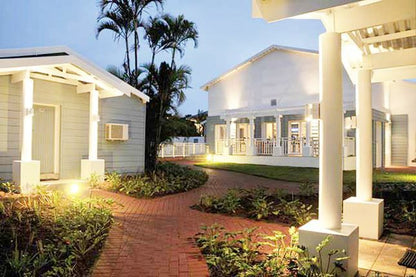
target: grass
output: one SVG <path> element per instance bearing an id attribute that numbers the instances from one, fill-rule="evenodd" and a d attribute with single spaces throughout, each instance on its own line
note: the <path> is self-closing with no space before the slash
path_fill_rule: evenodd
<path id="1" fill-rule="evenodd" d="M 292 167 L 282 166 L 257 165 L 253 164 L 222 163 L 198 163 L 196 166 L 237 172 L 272 179 L 299 183 L 310 182 L 318 183 L 319 179 L 319 169 L 315 168 Z M 416 183 L 416 174 L 403 173 L 397 172 L 387 172 L 379 170 L 375 170 L 373 174 L 373 183 L 393 183 L 397 182 L 412 183 Z M 354 171 L 344 171 L 343 177 L 344 179 L 344 184 L 355 184 L 356 172 Z"/>

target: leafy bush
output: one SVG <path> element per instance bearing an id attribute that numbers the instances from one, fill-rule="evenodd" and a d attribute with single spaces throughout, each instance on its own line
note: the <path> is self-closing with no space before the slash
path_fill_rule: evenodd
<path id="1" fill-rule="evenodd" d="M 112 201 L 95 199 L 78 201 L 71 201 L 58 192 L 43 192 L 34 196 L 26 197 L 6 197 L 0 201 L 0 272 L 5 276 L 86 276 L 94 263 L 110 229 L 113 220 L 109 206 Z"/>
<path id="2" fill-rule="evenodd" d="M 265 235 L 261 236 L 256 234 L 256 229 L 247 229 L 237 232 L 228 232 L 221 226 L 214 224 L 215 225 L 202 227 L 202 232 L 196 235 L 196 242 L 206 259 L 210 272 L 210 276 L 216 277 L 231 276 L 259 276 L 270 277 L 274 276 L 325 277 L 337 276 L 343 270 L 342 265 L 342 261 L 348 259 L 345 255 L 345 251 L 335 249 L 329 250 L 327 256 L 323 255 L 323 250 L 327 248 L 331 241 L 331 237 L 328 237 L 316 247 L 316 256 L 310 255 L 309 251 L 304 247 L 298 245 L 298 235 L 294 227 L 289 229 L 290 239 L 288 244 L 286 238 L 282 232 L 276 231 L 271 235 Z M 268 253 L 262 250 L 265 246 L 269 249 Z"/>
<path id="3" fill-rule="evenodd" d="M 122 176 L 115 172 L 107 173 L 105 179 L 105 184 L 101 187 L 112 191 L 125 193 L 125 194 L 137 197 L 154 197 L 188 191 L 204 184 L 208 180 L 208 176 L 205 172 L 178 165 L 177 164 L 165 162 L 166 163 L 159 163 L 154 172 L 132 176 Z"/>
<path id="4" fill-rule="evenodd" d="M 299 191 L 300 195 L 307 196 L 311 196 L 316 194 L 315 189 L 315 185 L 312 183 L 308 181 L 304 182 L 299 184 Z"/>
<path id="5" fill-rule="evenodd" d="M 217 197 L 209 195 L 205 195 L 201 196 L 199 204 L 193 207 L 206 212 L 221 213 L 250 217 L 258 220 L 262 219 L 273 220 L 298 226 L 302 225 L 312 219 L 315 215 L 313 206 L 305 203 L 298 199 L 279 191 L 274 194 L 270 194 L 263 188 L 258 188 L 249 190 L 242 190 L 230 189 L 223 197 Z"/>
<path id="6" fill-rule="evenodd" d="M 15 184 L 11 182 L 2 182 L 1 178 L 0 181 L 0 191 L 7 193 L 19 193 L 19 192 Z"/>

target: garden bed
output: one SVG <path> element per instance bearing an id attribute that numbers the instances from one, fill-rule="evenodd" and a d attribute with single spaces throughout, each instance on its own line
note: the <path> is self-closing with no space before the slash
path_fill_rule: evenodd
<path id="1" fill-rule="evenodd" d="M 113 220 L 110 207 L 112 201 L 100 199 L 74 200 L 67 198 L 58 192 L 40 192 L 34 195 L 27 196 L 3 194 L 0 201 L 0 271 L 3 276 L 88 276 L 94 264 L 97 259 L 111 227 Z"/>
<path id="2" fill-rule="evenodd" d="M 325 238 L 323 242 L 316 246 L 317 256 L 310 255 L 308 250 L 298 244 L 298 234 L 294 228 L 289 229 L 289 237 L 278 231 L 274 231 L 272 235 L 264 235 L 258 234 L 255 229 L 247 229 L 237 232 L 227 232 L 222 226 L 216 225 L 202 227 L 202 232 L 195 236 L 196 243 L 200 249 L 206 260 L 210 273 L 210 277 L 239 276 L 259 276 L 268 277 L 291 276 L 305 277 L 308 276 L 336 276 L 344 270 L 343 261 L 348 259 L 343 250 L 331 249 L 331 237 Z M 323 254 L 324 251 L 328 251 L 328 255 Z"/>
<path id="3" fill-rule="evenodd" d="M 191 207 L 204 212 L 215 213 L 220 213 L 235 216 L 250 218 L 257 220 L 265 220 L 271 222 L 287 224 L 291 226 L 301 226 L 311 219 L 316 217 L 318 205 L 318 196 L 314 191 L 314 186 L 309 183 L 304 183 L 300 185 L 299 194 L 289 194 L 282 191 L 271 192 L 269 190 L 262 188 L 247 190 L 230 189 L 224 196 L 220 197 L 209 195 L 205 195 L 201 196 L 199 203 Z M 416 184 L 400 183 L 394 184 L 375 184 L 373 194 L 375 198 L 381 198 L 385 200 L 384 223 L 384 227 L 385 231 L 399 234 L 416 235 Z M 347 190 L 344 194 L 344 200 L 355 194 L 354 190 Z"/>
<path id="4" fill-rule="evenodd" d="M 227 193 L 221 197 L 217 197 L 210 195 L 203 195 L 197 205 L 191 207 L 204 212 L 219 213 L 250 218 L 257 220 L 266 220 L 272 222 L 277 222 L 295 226 L 301 226 L 315 217 L 317 210 L 317 195 L 313 193 L 305 195 L 300 195 L 288 194 L 280 189 L 271 193 L 265 188 L 259 188 L 250 190 L 238 189 L 229 189 Z M 311 185 L 307 185 L 309 191 L 313 189 Z"/>
<path id="5" fill-rule="evenodd" d="M 124 194 L 140 198 L 158 197 L 178 193 L 185 192 L 201 186 L 208 180 L 208 176 L 204 171 L 192 169 L 189 167 L 167 162 L 158 163 L 154 172 L 136 175 L 121 175 L 115 172 L 106 174 L 105 183 L 97 186 L 110 191 L 124 193 Z"/>

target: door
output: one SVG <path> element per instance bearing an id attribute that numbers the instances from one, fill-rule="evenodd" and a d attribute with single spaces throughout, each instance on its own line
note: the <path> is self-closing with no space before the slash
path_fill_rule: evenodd
<path id="1" fill-rule="evenodd" d="M 391 118 L 392 122 L 391 129 L 391 164 L 394 166 L 407 166 L 408 152 L 408 115 L 392 115 Z"/>
<path id="2" fill-rule="evenodd" d="M 50 106 L 38 105 L 34 105 L 33 127 L 32 132 L 32 156 L 33 160 L 40 160 L 40 167 L 41 179 L 51 179 L 56 178 L 55 173 L 55 142 L 56 144 L 55 135 L 55 111 L 56 107 Z"/>
<path id="3" fill-rule="evenodd" d="M 305 130 L 302 130 L 304 126 L 303 122 L 299 121 L 289 121 L 288 126 L 289 130 L 288 131 L 289 136 L 288 139 L 288 151 L 287 151 L 289 155 L 300 155 L 301 153 L 301 148 L 302 144 L 301 144 L 303 132 L 301 132 Z"/>

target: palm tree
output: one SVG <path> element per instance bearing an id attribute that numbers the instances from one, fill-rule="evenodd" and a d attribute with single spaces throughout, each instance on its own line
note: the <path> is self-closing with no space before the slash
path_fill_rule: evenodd
<path id="1" fill-rule="evenodd" d="M 185 19 L 183 15 L 179 15 L 178 17 L 174 17 L 168 14 L 166 14 L 161 17 L 165 21 L 167 28 L 164 37 L 163 45 L 164 43 L 165 47 L 172 49 L 172 55 L 171 66 L 175 65 L 175 60 L 176 50 L 180 53 L 181 57 L 183 57 L 186 44 L 189 40 L 192 40 L 194 44 L 194 48 L 198 46 L 198 32 L 194 23 Z"/>
<path id="2" fill-rule="evenodd" d="M 131 73 L 130 63 L 129 42 L 129 38 L 133 31 L 131 20 L 132 15 L 130 11 L 126 6 L 120 5 L 119 9 L 111 10 L 103 10 L 99 16 L 97 20 L 98 24 L 96 32 L 96 39 L 102 31 L 107 30 L 114 32 L 114 39 L 118 41 L 121 37 L 124 41 L 126 54 L 125 55 L 124 68 L 128 75 L 132 74 Z"/>
<path id="3" fill-rule="evenodd" d="M 164 50 L 166 46 L 163 43 L 163 38 L 166 31 L 166 26 L 163 20 L 159 17 L 150 17 L 148 23 L 144 24 L 145 34 L 144 38 L 148 40 L 148 44 L 152 52 L 152 56 L 150 65 L 154 65 L 155 57 L 160 51 Z"/>
<path id="4" fill-rule="evenodd" d="M 142 82 L 142 87 L 146 88 L 152 96 L 150 101 L 147 105 L 147 110 L 148 110 L 146 122 L 146 139 L 150 139 L 146 144 L 146 157 L 147 155 L 146 166 L 147 170 L 153 170 L 156 163 L 158 147 L 161 141 L 161 135 L 162 123 L 170 111 L 176 112 L 176 107 L 185 102 L 185 91 L 189 86 L 189 82 L 191 71 L 188 66 L 181 66 L 177 68 L 176 66 L 170 66 L 167 62 L 162 62 L 159 67 L 152 65 L 145 65 L 144 67 L 146 76 Z"/>
<path id="5" fill-rule="evenodd" d="M 154 4 L 157 8 L 159 7 L 163 7 L 165 0 L 100 0 L 99 5 L 101 10 L 101 14 L 105 14 L 107 12 L 112 12 L 119 13 L 122 11 L 126 11 L 124 20 L 130 23 L 134 37 L 133 51 L 134 49 L 134 70 L 129 73 L 134 76 L 131 80 L 135 82 L 131 85 L 137 85 L 138 83 L 137 79 L 139 75 L 140 71 L 139 70 L 138 51 L 140 47 L 139 34 L 139 29 L 144 27 L 143 23 L 144 21 L 144 15 L 149 8 Z M 127 50 L 130 46 L 126 47 Z"/>

